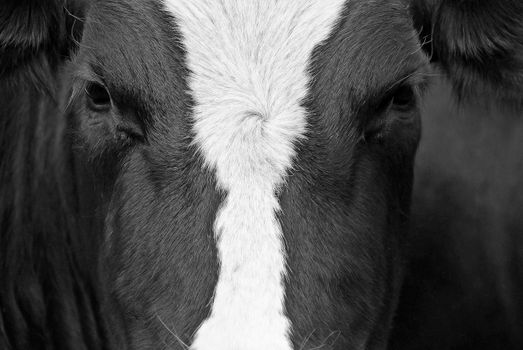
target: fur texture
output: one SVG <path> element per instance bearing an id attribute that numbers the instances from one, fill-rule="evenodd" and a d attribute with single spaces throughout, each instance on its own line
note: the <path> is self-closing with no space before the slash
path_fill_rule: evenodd
<path id="1" fill-rule="evenodd" d="M 218 186 L 227 193 L 215 223 L 215 232 L 219 251 L 220 273 L 214 297 L 211 315 L 200 327 L 193 344 L 193 349 L 290 349 L 289 333 L 290 326 L 283 310 L 285 262 L 281 228 L 275 216 L 279 206 L 276 194 L 292 164 L 295 152 L 293 146 L 303 136 L 306 126 L 305 111 L 301 105 L 309 80 L 307 70 L 313 48 L 326 38 L 339 16 L 343 1 L 336 1 L 325 4 L 321 1 L 296 2 L 228 1 L 220 3 L 208 1 L 173 1 L 167 1 L 167 7 L 174 15 L 181 30 L 188 55 L 188 66 L 191 71 L 190 86 L 195 98 L 195 141 L 203 154 L 207 165 L 216 171 Z"/>
<path id="2" fill-rule="evenodd" d="M 467 0 L 463 1 L 447 0 L 412 0 L 412 9 L 416 25 L 422 35 L 422 41 L 426 43 L 425 48 L 437 65 L 441 68 L 451 83 L 459 99 L 470 100 L 484 105 L 495 104 L 499 107 L 520 110 L 523 106 L 521 87 L 523 83 L 523 22 L 519 19 L 523 18 L 523 3 L 518 0 L 491 1 L 485 0 Z"/>
<path id="3" fill-rule="evenodd" d="M 0 348 L 10 350 L 21 349 L 120 349 L 125 345 L 119 341 L 122 329 L 118 313 L 112 313 L 105 284 L 98 274 L 99 248 L 102 240 L 101 223 L 95 209 L 97 186 L 90 172 L 74 155 L 68 132 L 68 118 L 64 118 L 61 91 L 64 84 L 61 73 L 64 59 L 70 56 L 75 45 L 73 37 L 66 35 L 76 33 L 69 25 L 75 21 L 72 16 L 82 16 L 82 5 L 69 3 L 67 9 L 61 1 L 25 1 L 17 2 L 5 1 L 0 8 L 0 134 Z"/>

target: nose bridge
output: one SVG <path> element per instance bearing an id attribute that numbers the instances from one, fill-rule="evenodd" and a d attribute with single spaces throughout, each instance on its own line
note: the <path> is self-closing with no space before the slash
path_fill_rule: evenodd
<path id="1" fill-rule="evenodd" d="M 291 350 L 291 323 L 284 311 L 286 261 L 282 228 L 276 216 L 280 209 L 276 191 L 282 185 L 295 157 L 295 143 L 304 137 L 306 126 L 305 111 L 301 104 L 307 93 L 309 80 L 308 67 L 312 49 L 326 38 L 341 11 L 343 0 L 332 1 L 327 4 L 319 0 L 264 1 L 256 0 L 247 2 L 232 0 L 217 2 L 186 0 L 167 0 L 166 7 L 173 14 L 181 33 L 190 71 L 189 88 L 195 102 L 193 121 L 194 141 L 199 148 L 208 167 L 214 171 L 218 185 L 226 194 L 214 222 L 214 226 L 220 269 L 209 318 L 203 322 L 195 336 L 192 348 L 201 350 L 212 349 L 268 349 Z"/>

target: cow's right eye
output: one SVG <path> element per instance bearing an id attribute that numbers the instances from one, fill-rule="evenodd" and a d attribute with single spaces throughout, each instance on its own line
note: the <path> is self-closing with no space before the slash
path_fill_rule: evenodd
<path id="1" fill-rule="evenodd" d="M 107 111 L 111 109 L 111 98 L 108 91 L 105 86 L 99 83 L 95 82 L 90 82 L 86 85 L 85 90 L 87 98 L 86 102 L 89 109 L 96 111 Z"/>

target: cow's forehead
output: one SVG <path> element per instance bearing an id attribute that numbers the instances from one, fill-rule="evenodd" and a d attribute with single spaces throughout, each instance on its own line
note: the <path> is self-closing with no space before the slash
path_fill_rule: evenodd
<path id="1" fill-rule="evenodd" d="M 289 164 L 284 159 L 291 155 L 291 144 L 278 141 L 287 138 L 291 143 L 305 131 L 305 113 L 301 104 L 306 95 L 309 82 L 308 66 L 313 49 L 329 36 L 342 11 L 344 0 L 326 2 L 321 0 L 265 1 L 244 1 L 240 0 L 218 1 L 167 0 L 166 7 L 173 15 L 182 36 L 187 58 L 187 64 L 190 71 L 189 83 L 196 106 L 195 113 L 196 127 L 201 134 L 200 142 L 212 152 L 218 153 L 208 156 L 213 163 L 223 150 L 215 143 L 234 144 L 238 133 L 234 131 L 242 122 L 250 129 L 244 132 L 253 133 L 264 130 L 267 144 L 263 149 L 277 149 L 281 158 L 271 162 L 275 168 L 264 174 L 270 179 L 272 171 L 279 173 Z M 212 135 L 218 123 L 222 126 L 218 129 L 232 131 L 230 136 L 220 131 L 219 135 Z M 226 166 L 227 171 L 234 172 L 239 170 Z M 270 159 L 271 155 L 259 155 Z M 246 149 L 249 155 L 254 150 Z M 271 182 L 279 183 L 275 177 Z M 231 178 L 226 173 L 223 178 Z"/>

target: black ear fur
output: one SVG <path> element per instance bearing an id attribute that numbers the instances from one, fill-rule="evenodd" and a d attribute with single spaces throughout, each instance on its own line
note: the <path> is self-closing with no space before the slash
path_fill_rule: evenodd
<path id="1" fill-rule="evenodd" d="M 79 39 L 83 23 L 78 19 L 83 16 L 88 1 L 79 0 L 3 0 L 0 9 L 0 78 L 14 80 L 18 73 L 26 75 L 33 79 L 38 79 L 38 71 L 45 71 L 50 67 L 54 67 L 66 58 Z M 48 80 L 46 76 L 38 80 Z"/>
<path id="2" fill-rule="evenodd" d="M 414 22 L 420 32 L 422 43 L 425 43 L 424 48 L 431 57 L 432 61 L 440 66 L 451 82 L 459 99 L 472 99 L 476 102 L 495 103 L 502 107 L 523 108 L 523 0 L 413 0 L 412 7 Z"/>

